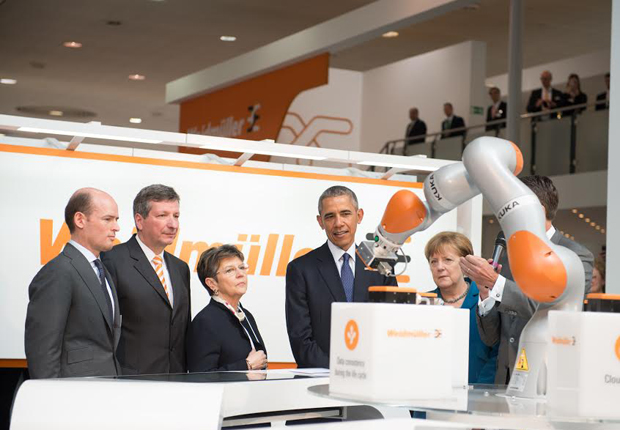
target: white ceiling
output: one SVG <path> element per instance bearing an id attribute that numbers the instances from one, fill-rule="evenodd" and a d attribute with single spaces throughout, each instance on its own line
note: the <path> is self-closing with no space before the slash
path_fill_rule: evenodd
<path id="1" fill-rule="evenodd" d="M 308 2 L 281 0 L 0 0 L 0 77 L 18 79 L 18 85 L 0 85 L 0 114 L 19 114 L 17 106 L 50 106 L 91 111 L 97 115 L 92 119 L 107 124 L 129 126 L 129 117 L 142 117 L 144 122 L 136 127 L 176 131 L 178 127 L 178 107 L 164 103 L 164 87 L 167 82 L 213 65 L 367 4 L 372 0 L 313 0 Z M 394 39 L 378 39 L 340 53 L 332 58 L 331 64 L 336 67 L 358 70 L 365 70 L 465 40 L 473 39 L 486 41 L 488 45 L 487 72 L 492 75 L 506 72 L 508 17 L 508 0 L 481 0 L 479 9 L 457 11 L 401 31 L 401 36 Z M 524 63 L 526 67 L 609 47 L 611 0 L 525 0 Z M 63 47 L 61 43 L 71 40 L 83 42 L 84 48 L 76 50 Z M 134 73 L 145 74 L 147 79 L 141 82 L 129 81 L 127 76 Z M 220 35 L 237 35 L 237 42 L 226 43 L 219 40 Z M 120 25 L 109 25 L 107 21 L 120 21 Z"/>

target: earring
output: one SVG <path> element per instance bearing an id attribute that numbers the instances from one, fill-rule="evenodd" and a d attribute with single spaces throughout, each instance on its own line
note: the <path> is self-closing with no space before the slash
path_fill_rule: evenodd
<path id="1" fill-rule="evenodd" d="M 215 296 L 219 295 L 219 290 L 214 290 L 213 293 Z"/>

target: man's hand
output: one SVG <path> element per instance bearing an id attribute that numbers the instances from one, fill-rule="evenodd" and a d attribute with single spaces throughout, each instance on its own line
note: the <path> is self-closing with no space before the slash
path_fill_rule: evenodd
<path id="1" fill-rule="evenodd" d="M 468 256 L 460 258 L 460 265 L 464 276 L 468 277 L 477 284 L 482 295 L 482 289 L 486 290 L 486 294 L 488 297 L 488 290 L 493 287 L 499 275 L 494 270 L 489 261 L 477 256 L 469 255 Z"/>

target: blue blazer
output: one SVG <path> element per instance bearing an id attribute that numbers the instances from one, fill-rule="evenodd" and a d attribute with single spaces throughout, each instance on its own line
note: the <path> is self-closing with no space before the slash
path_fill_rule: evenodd
<path id="1" fill-rule="evenodd" d="M 469 363 L 468 382 L 471 384 L 477 383 L 482 384 L 493 384 L 495 379 L 497 357 L 498 353 L 498 343 L 493 347 L 486 346 L 482 341 L 478 331 L 476 319 L 476 313 L 478 309 L 479 293 L 478 286 L 474 282 L 467 280 L 470 284 L 470 288 L 466 297 L 461 306 L 461 309 L 469 309 L 470 314 L 469 335 Z M 432 292 L 439 294 L 438 297 L 442 297 L 439 288 Z"/>

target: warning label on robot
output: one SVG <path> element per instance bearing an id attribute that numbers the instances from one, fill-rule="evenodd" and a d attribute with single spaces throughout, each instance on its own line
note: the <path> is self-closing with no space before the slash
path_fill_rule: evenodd
<path id="1" fill-rule="evenodd" d="M 518 359 L 516 369 L 518 370 L 527 372 L 529 369 L 526 353 L 525 349 L 522 349 Z"/>

